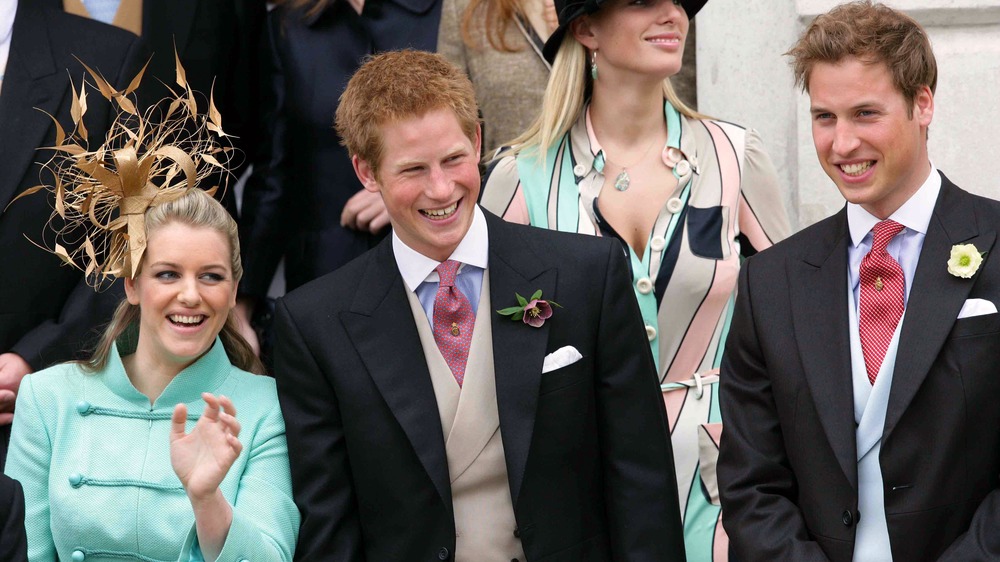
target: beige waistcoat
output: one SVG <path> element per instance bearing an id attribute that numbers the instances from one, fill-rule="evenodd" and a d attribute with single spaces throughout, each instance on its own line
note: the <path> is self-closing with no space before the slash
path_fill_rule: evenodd
<path id="1" fill-rule="evenodd" d="M 491 323 L 492 313 L 489 302 L 489 271 L 484 276 L 463 387 L 460 388 L 437 346 L 429 322 L 415 294 L 407 292 L 434 388 L 445 440 L 456 529 L 456 562 L 526 560 L 520 542 L 513 534 L 516 527 L 499 424 L 493 356 Z"/>

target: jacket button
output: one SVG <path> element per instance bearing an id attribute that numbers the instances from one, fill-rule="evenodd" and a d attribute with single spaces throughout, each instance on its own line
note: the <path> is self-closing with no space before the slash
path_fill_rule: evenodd
<path id="1" fill-rule="evenodd" d="M 515 527 L 514 531 L 513 532 L 513 536 L 516 538 L 520 538 L 520 533 L 519 528 Z"/>
<path id="2" fill-rule="evenodd" d="M 845 526 L 850 527 L 854 524 L 854 519 L 853 515 L 850 510 L 844 510 L 842 514 L 842 522 Z"/>
<path id="3" fill-rule="evenodd" d="M 669 199 L 666 205 L 668 212 L 672 214 L 676 214 L 682 210 L 684 205 L 683 201 L 680 198 L 674 197 Z"/>
<path id="4" fill-rule="evenodd" d="M 638 291 L 642 294 L 646 295 L 652 292 L 654 288 L 652 281 L 647 277 L 642 277 L 636 281 L 636 287 Z"/>
<path id="5" fill-rule="evenodd" d="M 82 416 L 87 416 L 90 412 L 91 404 L 86 401 L 79 401 L 76 405 L 76 409 L 78 413 Z"/>
<path id="6" fill-rule="evenodd" d="M 70 485 L 74 488 L 79 488 L 82 484 L 83 480 L 83 476 L 78 473 L 72 473 L 68 478 Z M 74 552 L 80 552 L 79 550 Z M 81 557 L 83 554 L 81 551 Z"/>
<path id="7" fill-rule="evenodd" d="M 71 554 L 71 562 L 83 562 L 85 559 L 85 553 L 80 550 L 74 550 Z"/>
<path id="8" fill-rule="evenodd" d="M 449 550 L 445 547 L 443 547 L 439 550 L 438 555 L 438 559 L 442 561 L 448 560 L 449 558 Z"/>
<path id="9" fill-rule="evenodd" d="M 587 172 L 587 168 L 582 164 L 578 164 L 574 166 L 573 172 L 575 176 L 580 177 L 584 177 Z"/>

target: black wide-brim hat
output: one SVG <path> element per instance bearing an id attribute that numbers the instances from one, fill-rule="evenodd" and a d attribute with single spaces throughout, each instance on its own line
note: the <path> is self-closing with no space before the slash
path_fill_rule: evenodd
<path id="1" fill-rule="evenodd" d="M 544 44 L 543 55 L 550 64 L 554 61 L 556 54 L 571 23 L 582 15 L 596 13 L 608 0 L 555 0 L 554 2 L 557 12 L 559 25 Z M 689 20 L 694 18 L 698 11 L 706 4 L 708 0 L 682 0 L 681 4 L 685 11 Z"/>

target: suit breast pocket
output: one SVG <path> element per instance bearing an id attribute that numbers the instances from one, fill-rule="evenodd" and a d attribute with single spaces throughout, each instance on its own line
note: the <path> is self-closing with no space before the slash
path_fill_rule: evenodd
<path id="1" fill-rule="evenodd" d="M 541 380 L 539 390 L 539 395 L 543 395 L 557 391 L 580 383 L 588 380 L 587 371 L 585 367 L 585 362 L 581 360 L 541 375 Z"/>
<path id="2" fill-rule="evenodd" d="M 949 339 L 959 339 L 968 338 L 1000 332 L 1000 313 L 984 314 L 956 320 L 949 335 Z"/>

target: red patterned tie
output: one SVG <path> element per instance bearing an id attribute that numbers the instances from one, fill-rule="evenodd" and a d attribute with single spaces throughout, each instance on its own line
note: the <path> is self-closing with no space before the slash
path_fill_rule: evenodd
<path id="1" fill-rule="evenodd" d="M 859 331 L 865 363 L 869 381 L 874 384 L 887 349 L 904 311 L 904 300 L 905 284 L 903 272 L 899 264 L 886 250 L 888 243 L 900 232 L 904 229 L 903 225 L 890 220 L 884 220 L 873 226 L 873 241 L 871 249 L 863 259 L 860 268 L 860 286 Z"/>
<path id="2" fill-rule="evenodd" d="M 460 387 L 462 386 L 474 327 L 474 315 L 469 301 L 461 291 L 455 287 L 455 279 L 461 262 L 448 260 L 436 267 L 440 279 L 433 310 L 433 333 L 439 349 Z"/>

